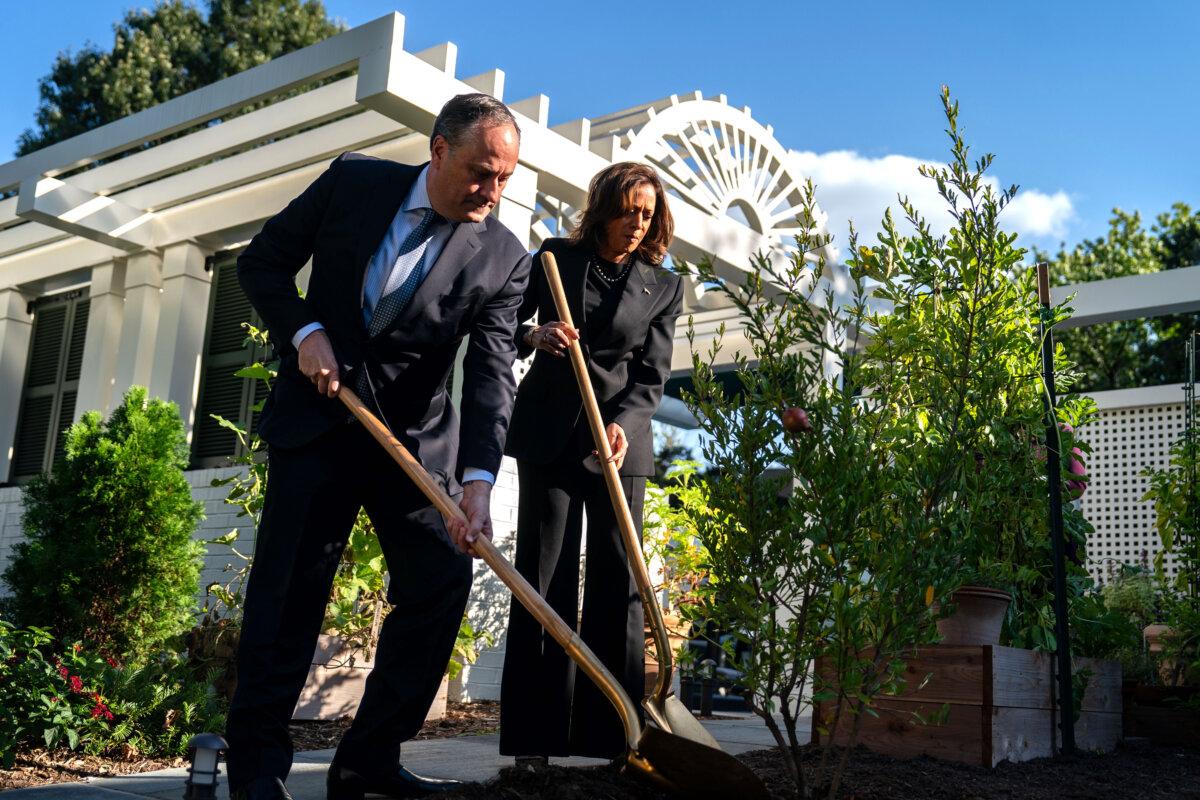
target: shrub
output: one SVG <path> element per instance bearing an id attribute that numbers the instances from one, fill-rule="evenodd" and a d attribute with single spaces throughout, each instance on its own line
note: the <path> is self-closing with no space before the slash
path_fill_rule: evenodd
<path id="1" fill-rule="evenodd" d="M 12 767 L 17 747 L 41 743 L 52 749 L 61 745 L 73 749 L 103 734 L 110 711 L 102 697 L 96 694 L 94 678 L 100 667 L 82 654 L 82 648 L 73 646 L 58 654 L 47 657 L 46 653 L 54 638 L 48 631 L 39 628 L 19 629 L 6 622 L 0 622 L 0 724 L 0 764 L 5 770 Z"/>
<path id="2" fill-rule="evenodd" d="M 18 748 L 41 745 L 98 754 L 159 757 L 184 755 L 189 737 L 205 730 L 223 729 L 226 706 L 207 680 L 191 677 L 184 656 L 172 652 L 157 654 L 138 667 L 124 666 L 111 657 L 104 658 L 80 644 L 56 646 L 50 632 L 39 628 L 18 629 L 7 623 L 0 623 L 0 740 L 0 764 L 10 769 Z"/>
<path id="3" fill-rule="evenodd" d="M 45 627 L 61 642 L 83 641 L 109 656 L 140 662 L 192 623 L 203 546 L 191 538 L 201 516 L 201 505 L 193 500 L 183 471 L 187 464 L 187 443 L 176 405 L 148 397 L 145 388 L 133 386 L 106 422 L 98 412 L 89 412 L 67 432 L 65 454 L 48 475 L 37 477 L 26 489 L 23 523 L 26 540 L 14 546 L 14 559 L 3 575 L 12 591 L 11 608 L 18 625 Z"/>

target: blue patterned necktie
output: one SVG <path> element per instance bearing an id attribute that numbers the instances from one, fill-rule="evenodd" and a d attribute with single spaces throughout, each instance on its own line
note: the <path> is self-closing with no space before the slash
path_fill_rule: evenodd
<path id="1" fill-rule="evenodd" d="M 443 219 L 432 208 L 428 208 L 420 221 L 403 241 L 388 273 L 380 278 L 385 281 L 381 294 L 371 309 L 364 308 L 364 312 L 368 317 L 368 334 L 372 339 L 392 324 L 406 308 L 425 276 L 424 264 L 428 241 L 428 233 L 432 224 Z M 375 407 L 374 396 L 365 364 L 356 379 L 355 393 L 371 407 Z M 392 276 L 403 275 L 407 266 L 408 270 L 400 285 L 388 291 Z"/>
<path id="2" fill-rule="evenodd" d="M 402 274 L 407 266 L 407 274 L 400 285 L 388 291 L 389 280 L 381 291 L 381 295 L 371 310 L 367 333 L 373 338 L 387 328 L 406 308 L 424 277 L 424 264 L 429 230 L 434 222 L 441 219 L 433 209 L 429 208 L 401 245 L 389 275 Z"/>

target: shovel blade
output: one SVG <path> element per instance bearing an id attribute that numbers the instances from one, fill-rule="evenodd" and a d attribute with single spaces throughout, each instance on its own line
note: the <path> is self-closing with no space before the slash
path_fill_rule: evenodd
<path id="1" fill-rule="evenodd" d="M 715 749 L 720 749 L 719 743 L 683 704 L 673 692 L 661 700 L 652 697 L 645 699 L 644 704 L 648 717 L 669 733 Z"/>
<path id="2" fill-rule="evenodd" d="M 643 730 L 636 753 L 629 753 L 626 758 L 626 770 L 680 797 L 699 798 L 750 800 L 769 800 L 770 794 L 761 779 L 743 763 L 718 748 L 711 747 L 648 725 Z"/>

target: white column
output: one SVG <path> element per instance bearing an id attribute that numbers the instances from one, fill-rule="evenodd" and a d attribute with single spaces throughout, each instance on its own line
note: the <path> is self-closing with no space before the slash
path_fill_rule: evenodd
<path id="1" fill-rule="evenodd" d="M 493 213 L 499 221 L 511 230 L 525 247 L 529 247 L 536 197 L 537 175 L 533 170 L 519 164 L 508 182 L 500 200 Z"/>
<path id="2" fill-rule="evenodd" d="M 122 258 L 92 268 L 88 321 L 75 410 L 75 422 L 87 411 L 98 410 L 106 418 L 112 408 L 112 392 L 115 378 L 125 302 L 126 261 Z"/>
<path id="3" fill-rule="evenodd" d="M 147 251 L 129 257 L 126 268 L 125 306 L 114 388 L 114 403 L 133 385 L 149 386 L 160 314 L 162 289 L 162 257 L 157 251 Z"/>
<path id="4" fill-rule="evenodd" d="M 205 269 L 205 260 L 209 253 L 191 242 L 181 242 L 165 249 L 163 257 L 161 307 L 149 386 L 151 395 L 172 401 L 177 404 L 190 440 L 207 321 L 212 274 Z"/>
<path id="5" fill-rule="evenodd" d="M 8 479 L 14 448 L 16 429 L 29 351 L 32 328 L 32 315 L 27 312 L 28 299 L 14 288 L 0 290 L 0 481 Z"/>

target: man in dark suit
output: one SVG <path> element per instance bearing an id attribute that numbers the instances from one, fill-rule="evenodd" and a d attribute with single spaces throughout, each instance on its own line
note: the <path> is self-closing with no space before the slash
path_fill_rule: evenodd
<path id="1" fill-rule="evenodd" d="M 489 214 L 516 165 L 520 133 L 505 105 L 485 95 L 460 95 L 445 105 L 434 126 L 430 163 L 416 167 L 346 153 L 262 229 L 238 260 L 239 280 L 269 329 L 281 357 L 279 374 L 259 422 L 259 433 L 269 446 L 269 478 L 247 591 L 238 659 L 238 685 L 227 723 L 230 787 L 235 796 L 255 800 L 289 798 L 284 784 L 293 756 L 287 725 L 307 674 L 335 569 L 360 507 L 371 517 L 388 563 L 390 612 L 385 619 L 360 707 L 335 756 L 327 781 L 329 800 L 361 800 L 364 793 L 416 798 L 451 788 L 455 783 L 421 778 L 400 766 L 400 744 L 420 730 L 452 651 L 471 583 L 470 542 L 491 532 L 490 492 L 499 468 L 513 399 L 516 314 L 531 270 L 528 251 Z M 335 397 L 344 380 L 461 504 L 469 523 L 447 523 Z M 470 336 L 462 371 L 462 431 L 447 388 L 461 340 Z M 298 296 L 294 277 L 311 257 L 312 269 L 307 296 Z"/>

